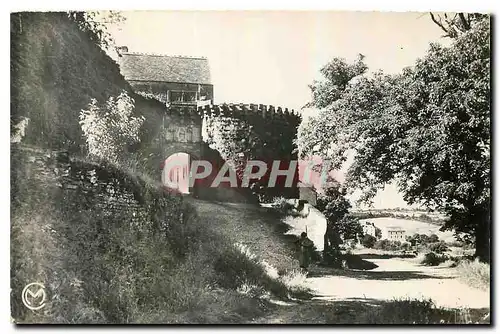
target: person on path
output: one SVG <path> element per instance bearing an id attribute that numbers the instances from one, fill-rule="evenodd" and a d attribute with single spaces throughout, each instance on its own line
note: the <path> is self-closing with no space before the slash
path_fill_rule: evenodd
<path id="1" fill-rule="evenodd" d="M 302 232 L 300 237 L 296 242 L 300 248 L 299 258 L 299 262 L 300 268 L 307 271 L 311 260 L 311 255 L 314 244 L 307 236 L 307 232 Z"/>

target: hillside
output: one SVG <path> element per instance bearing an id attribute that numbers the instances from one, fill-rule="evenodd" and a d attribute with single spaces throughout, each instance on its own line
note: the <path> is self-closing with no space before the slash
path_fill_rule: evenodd
<path id="1" fill-rule="evenodd" d="M 88 106 L 92 98 L 104 103 L 110 96 L 116 96 L 124 90 L 135 100 L 135 113 L 147 116 L 141 132 L 143 145 L 148 143 L 158 129 L 157 114 L 161 114 L 165 109 L 162 104 L 133 93 L 131 88 L 120 73 L 117 63 L 102 50 L 97 43 L 91 41 L 88 34 L 80 30 L 75 22 L 69 19 L 65 12 L 23 12 L 11 14 L 11 130 L 23 117 L 30 120 L 22 143 L 52 149 L 61 149 L 80 154 L 87 152 L 79 121 L 79 112 Z"/>

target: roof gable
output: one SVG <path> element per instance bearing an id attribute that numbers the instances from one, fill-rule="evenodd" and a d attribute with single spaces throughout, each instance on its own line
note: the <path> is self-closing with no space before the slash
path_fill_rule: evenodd
<path id="1" fill-rule="evenodd" d="M 209 65 L 207 58 L 200 58 L 176 56 L 154 55 L 135 53 L 123 53 L 120 58 L 120 71 L 127 81 L 148 81 L 171 82 L 186 83 L 207 84 L 211 84 Z"/>

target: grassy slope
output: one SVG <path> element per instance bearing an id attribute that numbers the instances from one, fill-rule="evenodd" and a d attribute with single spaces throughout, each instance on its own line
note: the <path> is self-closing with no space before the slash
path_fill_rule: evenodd
<path id="1" fill-rule="evenodd" d="M 88 36 L 79 30 L 77 26 L 69 20 L 65 13 L 49 12 L 33 12 L 11 13 L 11 126 L 17 124 L 22 116 L 30 119 L 23 142 L 40 147 L 56 149 L 64 149 L 76 153 L 85 153 L 85 143 L 79 123 L 79 112 L 86 108 L 93 98 L 103 103 L 111 96 L 117 96 L 125 89 L 136 102 L 136 113 L 144 115 L 147 119 L 141 131 L 142 146 L 147 146 L 158 131 L 158 114 L 166 109 L 160 102 L 150 100 L 133 93 L 131 88 L 121 74 L 117 63 L 106 54 L 99 46 L 90 42 Z"/>
<path id="2" fill-rule="evenodd" d="M 39 146 L 79 151 L 82 146 L 82 138 L 78 118 L 81 109 L 85 108 L 93 97 L 102 102 L 110 96 L 119 94 L 122 89 L 128 89 L 128 85 L 120 74 L 118 66 L 96 45 L 89 42 L 85 34 L 78 30 L 68 19 L 64 13 L 47 13 L 11 13 L 11 74 L 12 78 L 11 87 L 11 121 L 15 123 L 21 116 L 28 117 L 30 121 L 25 139 L 27 143 Z"/>

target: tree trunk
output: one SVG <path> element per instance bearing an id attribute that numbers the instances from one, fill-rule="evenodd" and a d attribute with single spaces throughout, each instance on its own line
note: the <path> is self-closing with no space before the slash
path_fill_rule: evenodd
<path id="1" fill-rule="evenodd" d="M 475 232 L 475 256 L 479 258 L 480 261 L 488 263 L 490 262 L 490 222 L 489 212 L 485 212 L 484 214 L 478 216 L 479 221 L 476 227 Z"/>
<path id="2" fill-rule="evenodd" d="M 325 230 L 324 239 L 324 243 L 323 254 L 323 258 L 326 259 L 328 255 L 329 246 L 328 237 L 328 228 L 326 232 Z"/>

